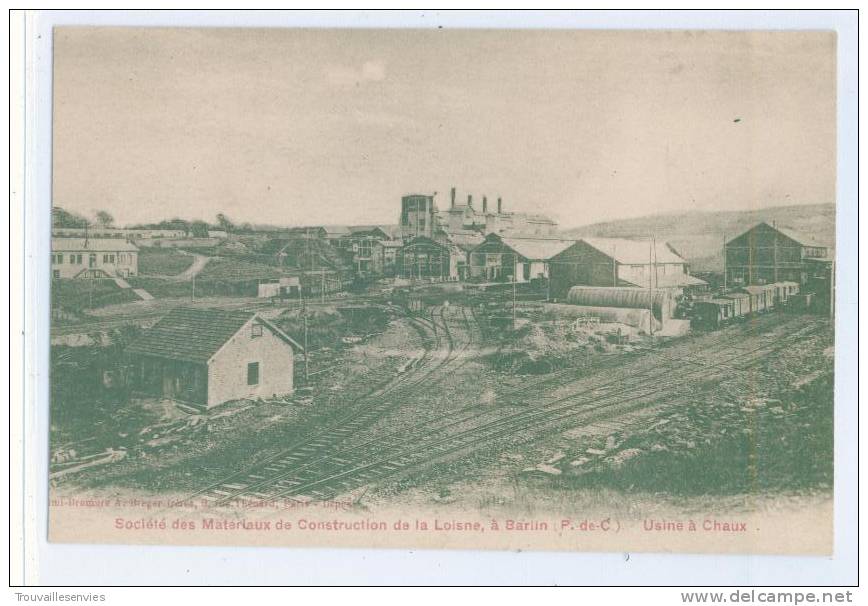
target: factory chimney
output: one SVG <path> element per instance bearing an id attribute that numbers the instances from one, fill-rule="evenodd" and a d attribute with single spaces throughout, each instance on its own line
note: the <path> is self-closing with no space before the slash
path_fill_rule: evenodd
<path id="1" fill-rule="evenodd" d="M 455 208 L 456 188 L 452 187 L 450 192 L 451 198 L 451 208 Z"/>
<path id="2" fill-rule="evenodd" d="M 473 208 L 472 203 L 472 196 L 473 195 L 469 194 L 467 200 L 467 204 L 468 208 L 472 209 Z"/>
<path id="3" fill-rule="evenodd" d="M 497 213 L 500 214 L 502 213 L 502 201 L 501 197 L 498 197 L 497 202 Z"/>
<path id="4" fill-rule="evenodd" d="M 483 213 L 487 213 L 487 196 L 483 196 L 483 204 L 482 209 Z"/>

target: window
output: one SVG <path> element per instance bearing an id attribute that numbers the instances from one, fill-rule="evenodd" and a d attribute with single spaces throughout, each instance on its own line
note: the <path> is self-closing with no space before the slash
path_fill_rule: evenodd
<path id="1" fill-rule="evenodd" d="M 55 279 L 59 279 L 60 277 L 60 271 L 58 270 L 53 270 L 53 276 Z"/>
<path id="2" fill-rule="evenodd" d="M 261 337 L 263 333 L 263 328 L 261 324 L 255 323 L 251 325 L 251 337 L 254 338 Z"/>
<path id="3" fill-rule="evenodd" d="M 259 385 L 259 362 L 252 362 L 247 364 L 247 385 Z"/>

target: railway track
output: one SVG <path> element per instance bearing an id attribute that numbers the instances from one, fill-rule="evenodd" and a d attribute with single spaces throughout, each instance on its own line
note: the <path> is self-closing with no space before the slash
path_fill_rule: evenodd
<path id="1" fill-rule="evenodd" d="M 409 448 L 386 453 L 381 441 L 375 459 L 350 469 L 332 469 L 318 478 L 300 482 L 298 477 L 283 479 L 275 486 L 278 490 L 254 495 L 259 499 L 302 497 L 324 500 L 343 494 L 368 483 L 406 474 L 415 469 L 432 465 L 451 457 L 471 452 L 502 439 L 530 440 L 543 431 L 575 426 L 576 422 L 594 422 L 626 414 L 665 403 L 669 405 L 695 396 L 691 388 L 698 378 L 708 382 L 721 378 L 730 371 L 728 363 L 741 358 L 739 365 L 748 366 L 763 357 L 786 346 L 780 343 L 770 344 L 766 343 L 747 351 L 740 348 L 721 363 L 685 371 L 676 381 L 668 381 L 664 386 L 634 385 L 616 387 L 601 395 L 598 391 L 574 393 L 555 398 L 528 411 L 512 414 L 443 437 L 440 432 L 428 432 L 429 440 L 421 435 L 410 436 L 404 441 L 413 444 Z M 801 329 L 788 338 L 786 342 L 818 332 L 819 328 L 815 326 Z"/>
<path id="2" fill-rule="evenodd" d="M 431 309 L 430 318 L 409 316 L 409 320 L 418 328 L 422 327 L 431 330 L 437 347 L 427 348 L 421 362 L 415 366 L 415 372 L 402 375 L 385 386 L 371 391 L 346 414 L 337 419 L 332 419 L 310 435 L 253 467 L 235 473 L 192 494 L 188 498 L 200 498 L 208 502 L 219 504 L 231 500 L 255 487 L 269 483 L 276 475 L 282 475 L 313 458 L 329 458 L 350 437 L 357 434 L 380 420 L 394 408 L 401 405 L 401 396 L 424 383 L 439 380 L 448 375 L 456 359 L 456 351 L 464 352 L 470 347 L 470 330 L 464 343 L 456 350 L 455 339 L 450 328 L 446 310 L 451 309 L 439 306 Z"/>
<path id="3" fill-rule="evenodd" d="M 501 411 L 479 411 L 473 407 L 432 419 L 414 429 L 383 435 L 357 445 L 320 454 L 325 456 L 296 460 L 268 469 L 269 473 L 250 484 L 235 484 L 213 501 L 216 506 L 247 495 L 259 499 L 272 499 L 299 494 L 308 488 L 313 489 L 305 495 L 316 499 L 327 498 L 328 494 L 319 490 L 320 483 L 335 477 L 339 490 L 347 490 L 355 483 L 364 483 L 396 473 L 408 471 L 408 466 L 421 464 L 458 450 L 472 447 L 504 435 L 551 421 L 549 415 L 555 414 L 555 421 L 562 420 L 559 415 L 568 417 L 591 412 L 583 408 L 577 414 L 575 406 L 596 403 L 592 411 L 607 411 L 610 416 L 630 409 L 635 402 L 659 392 L 669 398 L 671 384 L 650 393 L 643 392 L 650 374 L 671 372 L 692 365 L 694 370 L 684 372 L 680 385 L 702 373 L 708 376 L 710 361 L 702 365 L 693 351 L 686 355 L 666 357 L 663 367 L 659 362 L 660 358 L 651 358 L 650 366 L 631 376 L 629 380 L 603 378 L 584 382 L 581 391 L 557 395 L 552 399 L 536 401 L 533 409 L 504 416 Z M 703 357 L 718 356 L 722 350 L 733 349 L 730 344 L 743 341 L 744 335 L 738 333 L 715 339 L 716 346 L 707 348 Z M 763 350 L 778 347 L 777 343 L 767 343 L 753 349 L 753 355 L 762 355 Z M 366 460 L 376 462 L 346 471 L 353 463 Z M 719 371 L 733 372 L 731 367 L 724 368 L 719 360 L 711 366 Z M 560 386 L 583 380 L 573 377 L 571 381 L 563 381 Z M 524 388 L 516 390 L 513 396 L 526 392 Z M 468 424 L 477 423 L 468 430 L 461 427 Z M 746 355 L 741 350 L 734 356 Z M 685 365 L 689 357 L 692 364 Z"/>

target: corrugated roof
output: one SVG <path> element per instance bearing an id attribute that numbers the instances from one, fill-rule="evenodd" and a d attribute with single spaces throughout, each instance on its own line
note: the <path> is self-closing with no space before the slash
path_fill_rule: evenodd
<path id="1" fill-rule="evenodd" d="M 706 281 L 691 275 L 684 273 L 670 274 L 658 275 L 656 282 L 653 285 L 654 287 L 665 288 L 691 286 L 703 286 L 708 284 Z M 643 284 L 635 284 L 639 287 L 648 287 L 647 281 Z"/>
<path id="2" fill-rule="evenodd" d="M 132 354 L 145 355 L 197 363 L 207 363 L 214 354 L 250 320 L 256 316 L 255 312 L 199 308 L 177 308 L 171 311 L 138 339 L 127 347 L 126 352 Z M 262 318 L 257 318 L 261 323 L 269 328 L 279 337 L 295 347 L 299 347 L 290 337 Z"/>
<path id="3" fill-rule="evenodd" d="M 818 236 L 787 227 L 782 227 L 777 225 L 773 225 L 765 221 L 762 221 L 729 241 L 730 243 L 763 226 L 769 229 L 774 230 L 802 245 L 803 246 L 832 248 L 833 242 Z"/>
<path id="4" fill-rule="evenodd" d="M 52 251 L 101 252 L 138 251 L 138 247 L 122 238 L 52 238 Z"/>
<path id="5" fill-rule="evenodd" d="M 613 258 L 623 264 L 647 264 L 651 261 L 654 261 L 649 241 L 611 238 L 586 237 L 581 240 L 601 252 Z M 656 263 L 687 263 L 684 259 L 672 250 L 668 243 L 658 240 L 655 247 L 656 251 Z"/>
<path id="6" fill-rule="evenodd" d="M 562 252 L 574 244 L 575 240 L 550 239 L 536 238 L 502 237 L 502 242 L 507 246 L 529 260 L 546 260 Z"/>
<path id="7" fill-rule="evenodd" d="M 829 243 L 822 240 L 813 235 L 789 228 L 783 227 L 771 226 L 778 231 L 789 238 L 805 246 L 822 247 L 828 247 Z"/>

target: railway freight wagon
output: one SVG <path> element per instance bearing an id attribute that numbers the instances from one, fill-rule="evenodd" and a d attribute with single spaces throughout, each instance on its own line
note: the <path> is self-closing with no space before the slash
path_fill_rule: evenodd
<path id="1" fill-rule="evenodd" d="M 713 330 L 733 320 L 734 316 L 735 302 L 730 299 L 715 298 L 701 301 L 694 302 L 692 309 L 691 326 L 698 329 Z"/>
<path id="2" fill-rule="evenodd" d="M 780 282 L 765 285 L 747 286 L 730 293 L 705 300 L 700 300 L 693 303 L 691 315 L 691 325 L 698 328 L 713 329 L 733 320 L 764 312 L 770 311 L 778 307 L 791 304 L 795 307 L 801 301 L 798 284 L 793 282 Z"/>
<path id="3" fill-rule="evenodd" d="M 776 284 L 768 284 L 764 285 L 757 285 L 745 286 L 738 291 L 749 296 L 749 304 L 750 306 L 749 313 L 757 313 L 767 311 L 774 308 L 775 304 L 775 296 Z"/>
<path id="4" fill-rule="evenodd" d="M 800 294 L 799 284 L 795 282 L 779 282 L 772 285 L 775 290 L 775 305 L 786 304 L 788 303 L 791 296 Z"/>

